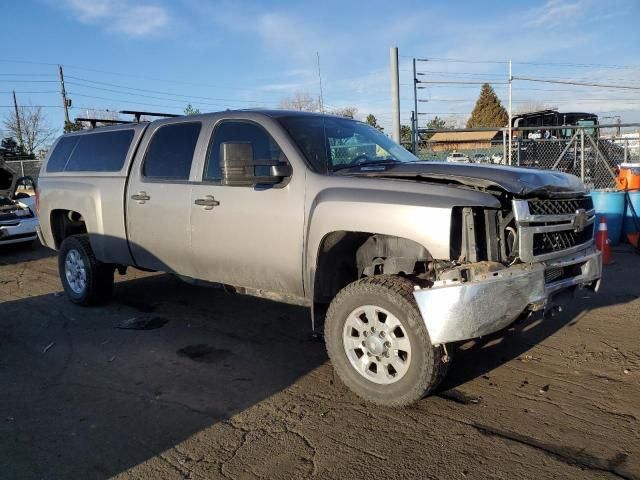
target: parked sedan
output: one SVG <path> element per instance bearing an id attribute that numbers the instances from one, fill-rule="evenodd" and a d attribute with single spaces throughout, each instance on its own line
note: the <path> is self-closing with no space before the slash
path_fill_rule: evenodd
<path id="1" fill-rule="evenodd" d="M 490 159 L 489 156 L 483 153 L 476 153 L 471 156 L 471 162 L 474 163 L 490 163 Z"/>
<path id="2" fill-rule="evenodd" d="M 469 163 L 471 162 L 469 157 L 465 154 L 458 152 L 451 152 L 446 158 L 447 163 L 448 162 L 457 163 Z"/>
<path id="3" fill-rule="evenodd" d="M 491 156 L 491 163 L 496 164 L 502 164 L 504 163 L 503 158 L 504 157 L 500 154 L 496 153 Z"/>

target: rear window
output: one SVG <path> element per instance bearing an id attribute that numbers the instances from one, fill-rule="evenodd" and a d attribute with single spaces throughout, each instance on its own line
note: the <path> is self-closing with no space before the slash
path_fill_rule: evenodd
<path id="1" fill-rule="evenodd" d="M 188 180 L 192 162 L 201 127 L 201 123 L 195 122 L 170 124 L 160 127 L 154 134 L 151 140 L 146 153 L 143 166 L 143 177 L 152 178 L 178 180 Z"/>
<path id="2" fill-rule="evenodd" d="M 72 136 L 70 137 L 64 137 L 60 139 L 50 156 L 47 165 L 47 172 L 63 172 L 67 162 L 80 137 L 81 136 Z"/>
<path id="3" fill-rule="evenodd" d="M 123 166 L 134 135 L 134 130 L 120 130 L 108 132 L 79 135 L 62 138 L 51 155 L 47 167 L 47 172 L 82 172 L 86 171 L 101 172 L 116 172 L 121 170 Z"/>

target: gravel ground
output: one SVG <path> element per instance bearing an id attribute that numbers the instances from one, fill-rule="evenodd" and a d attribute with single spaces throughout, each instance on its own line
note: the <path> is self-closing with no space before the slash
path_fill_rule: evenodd
<path id="1" fill-rule="evenodd" d="M 56 260 L 47 249 L 3 248 L 0 252 L 0 479 L 84 479 L 113 477 L 147 479 L 218 478 L 488 478 L 511 479 L 640 478 L 640 256 L 622 247 L 613 253 L 617 263 L 607 268 L 601 293 L 581 292 L 574 304 L 553 320 L 534 317 L 492 337 L 451 347 L 454 362 L 441 392 L 407 409 L 385 409 L 366 404 L 345 388 L 333 373 L 322 344 L 308 340 L 310 322 L 307 310 L 262 299 L 227 293 L 223 289 L 192 287 L 169 276 L 134 272 L 119 278 L 114 300 L 104 307 L 87 309 L 71 305 L 61 293 Z"/>

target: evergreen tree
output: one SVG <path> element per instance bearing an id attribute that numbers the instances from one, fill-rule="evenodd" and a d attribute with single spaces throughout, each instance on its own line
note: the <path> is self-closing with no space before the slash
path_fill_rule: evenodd
<path id="1" fill-rule="evenodd" d="M 478 99 L 467 123 L 467 128 L 503 127 L 508 123 L 508 113 L 502 105 L 494 90 L 489 84 L 485 83 L 481 89 L 480 95 Z"/>
<path id="2" fill-rule="evenodd" d="M 435 130 L 448 128 L 446 126 L 446 121 L 436 115 L 427 123 L 427 129 L 433 129 Z M 426 139 L 432 138 L 430 137 L 433 136 L 433 133 L 429 133 L 425 135 L 422 137 Z"/>
<path id="3" fill-rule="evenodd" d="M 83 130 L 83 126 L 82 122 L 76 120 L 76 121 L 73 122 L 69 121 L 65 121 L 64 131 L 65 133 L 79 131 Z"/>
<path id="4" fill-rule="evenodd" d="M 377 119 L 373 114 L 368 114 L 366 118 L 366 123 L 377 129 L 382 132 L 384 130 L 383 127 L 378 124 Z"/>
<path id="5" fill-rule="evenodd" d="M 401 143 L 405 144 L 406 143 L 411 143 L 411 139 L 412 133 L 411 127 L 407 125 L 401 125 L 400 129 L 401 139 Z"/>
<path id="6" fill-rule="evenodd" d="M 201 111 L 197 108 L 193 107 L 192 104 L 189 103 L 184 110 L 184 115 L 196 115 L 201 113 Z"/>

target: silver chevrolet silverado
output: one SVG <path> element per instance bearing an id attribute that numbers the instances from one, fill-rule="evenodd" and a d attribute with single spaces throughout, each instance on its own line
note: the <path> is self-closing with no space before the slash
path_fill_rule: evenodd
<path id="1" fill-rule="evenodd" d="M 284 111 L 228 111 L 96 129 L 59 137 L 41 171 L 39 184 L 40 238 L 44 245 L 59 251 L 59 271 L 64 290 L 72 302 L 86 306 L 107 300 L 112 290 L 115 271 L 123 273 L 128 266 L 170 273 L 190 282 L 211 282 L 233 286 L 239 291 L 262 294 L 269 292 L 310 308 L 314 330 L 323 330 L 329 356 L 342 381 L 364 399 L 383 405 L 407 405 L 435 389 L 450 363 L 446 344 L 484 336 L 503 329 L 524 314 L 555 309 L 562 295 L 583 287 L 598 288 L 602 261 L 594 246 L 594 209 L 578 178 L 557 172 L 495 166 L 422 162 L 374 128 L 354 120 L 325 115 Z"/>

